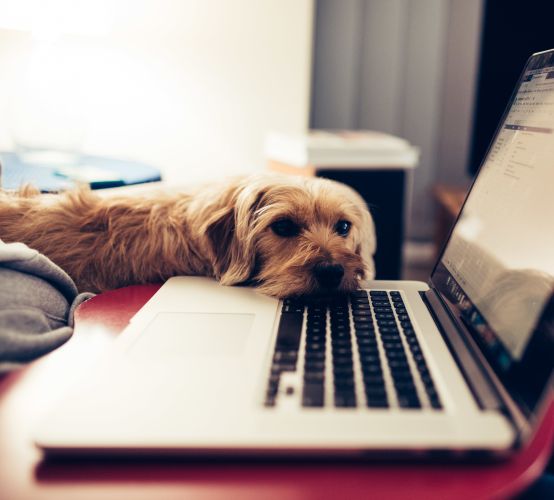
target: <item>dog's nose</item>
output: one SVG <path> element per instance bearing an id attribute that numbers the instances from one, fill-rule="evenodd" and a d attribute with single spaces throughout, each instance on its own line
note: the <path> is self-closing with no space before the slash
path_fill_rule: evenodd
<path id="1" fill-rule="evenodd" d="M 344 274 L 344 269 L 341 265 L 337 264 L 319 264 L 315 266 L 313 271 L 316 278 L 321 287 L 326 288 L 337 288 L 341 281 Z"/>

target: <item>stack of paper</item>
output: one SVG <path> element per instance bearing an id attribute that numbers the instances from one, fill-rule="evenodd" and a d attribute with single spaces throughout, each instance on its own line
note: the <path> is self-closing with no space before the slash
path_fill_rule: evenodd
<path id="1" fill-rule="evenodd" d="M 271 161 L 295 167 L 304 167 L 311 166 L 320 169 L 341 167 L 346 168 L 376 168 L 380 167 L 395 168 L 412 168 L 417 166 L 419 158 L 419 150 L 404 139 L 386 133 L 364 130 L 353 131 L 349 130 L 313 130 L 305 135 L 296 136 L 274 133 L 268 135 L 265 146 L 266 157 Z"/>

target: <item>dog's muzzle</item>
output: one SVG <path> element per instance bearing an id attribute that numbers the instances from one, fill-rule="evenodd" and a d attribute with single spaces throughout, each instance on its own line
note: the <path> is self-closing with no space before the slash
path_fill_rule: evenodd
<path id="1" fill-rule="evenodd" d="M 318 283 L 322 288 L 329 289 L 334 289 L 339 286 L 344 275 L 344 270 L 343 266 L 336 264 L 317 264 L 313 270 L 314 275 Z"/>

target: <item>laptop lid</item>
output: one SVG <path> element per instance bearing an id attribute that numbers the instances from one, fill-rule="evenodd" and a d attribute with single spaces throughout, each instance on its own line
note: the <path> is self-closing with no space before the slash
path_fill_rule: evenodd
<path id="1" fill-rule="evenodd" d="M 501 382 L 526 418 L 532 417 L 542 396 L 551 384 L 554 356 L 554 50 L 535 54 L 528 60 L 486 155 L 430 279 L 433 287 L 446 304 L 455 318 L 464 325 Z"/>

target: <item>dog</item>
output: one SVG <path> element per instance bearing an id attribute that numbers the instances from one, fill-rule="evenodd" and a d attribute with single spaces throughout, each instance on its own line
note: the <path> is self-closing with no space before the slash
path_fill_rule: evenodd
<path id="1" fill-rule="evenodd" d="M 319 178 L 288 177 L 268 174 L 237 178 L 223 183 L 211 184 L 183 193 L 159 193 L 143 196 L 101 196 L 85 187 L 55 195 L 42 195 L 28 186 L 16 193 L 0 193 L 0 238 L 6 242 L 20 241 L 44 254 L 68 273 L 81 291 L 101 292 L 133 284 L 162 282 L 174 275 L 200 275 L 214 277 L 224 285 L 252 285 L 265 294 L 279 298 L 332 291 L 348 291 L 356 289 L 360 279 L 373 279 L 376 241 L 373 219 L 363 199 L 352 189 L 340 183 Z"/>

